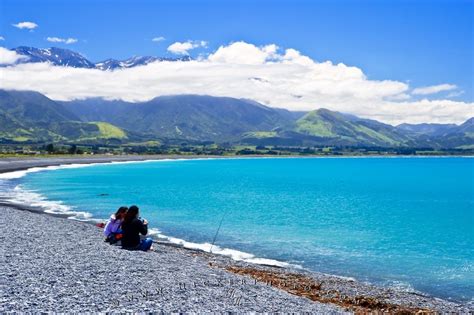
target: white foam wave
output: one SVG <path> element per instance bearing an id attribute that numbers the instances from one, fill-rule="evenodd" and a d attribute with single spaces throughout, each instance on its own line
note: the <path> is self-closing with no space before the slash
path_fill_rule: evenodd
<path id="1" fill-rule="evenodd" d="M 163 234 L 159 230 L 155 229 L 151 229 L 149 234 L 158 238 L 163 239 L 173 244 L 176 244 L 188 249 L 200 250 L 202 251 L 229 257 L 236 261 L 242 261 L 255 264 L 266 265 L 281 267 L 290 267 L 302 269 L 302 266 L 297 265 L 272 259 L 264 258 L 259 258 L 252 254 L 236 250 L 227 248 L 222 248 L 219 246 L 208 243 L 195 243 L 186 241 L 182 239 L 177 238 L 168 236 Z"/>
<path id="2" fill-rule="evenodd" d="M 93 164 L 65 164 L 63 165 L 57 166 L 35 167 L 24 170 L 16 171 L 5 173 L 0 174 L 0 179 L 17 179 L 23 177 L 29 173 L 42 172 L 40 171 L 54 170 L 72 168 L 78 168 L 90 166 Z"/>
<path id="3" fill-rule="evenodd" d="M 79 220 L 88 220 L 93 216 L 90 213 L 82 211 L 76 211 L 71 207 L 66 205 L 60 201 L 53 201 L 49 200 L 42 195 L 34 191 L 24 189 L 19 185 L 9 191 L 4 191 L 1 196 L 4 200 L 12 204 L 21 206 L 22 205 L 30 207 L 42 209 L 44 212 L 52 214 L 59 214 L 68 216 L 68 218 Z"/>

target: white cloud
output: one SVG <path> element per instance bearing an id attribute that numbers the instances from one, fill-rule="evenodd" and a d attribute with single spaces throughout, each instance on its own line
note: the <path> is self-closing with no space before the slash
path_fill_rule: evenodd
<path id="1" fill-rule="evenodd" d="M 0 65 L 9 65 L 13 64 L 19 60 L 22 59 L 26 59 L 27 57 L 16 53 L 15 51 L 12 51 L 3 47 L 0 47 Z"/>
<path id="2" fill-rule="evenodd" d="M 32 30 L 38 27 L 38 25 L 37 24 L 33 22 L 29 22 L 25 21 L 26 22 L 20 22 L 16 24 L 12 24 L 12 26 L 13 26 L 20 29 L 25 29 Z"/>
<path id="3" fill-rule="evenodd" d="M 457 86 L 452 84 L 442 84 L 438 85 L 435 85 L 431 86 L 421 87 L 413 89 L 412 94 L 417 95 L 426 95 L 435 94 L 444 91 L 448 91 L 457 89 Z"/>
<path id="4" fill-rule="evenodd" d="M 261 64 L 271 59 L 275 58 L 278 47 L 274 44 L 265 46 L 263 47 L 259 47 L 240 41 L 231 44 L 227 46 L 220 46 L 215 53 L 209 55 L 208 59 L 213 62 L 219 63 L 238 64 L 245 64 L 249 65 L 256 64 L 254 65 Z"/>
<path id="5" fill-rule="evenodd" d="M 410 89 L 408 83 L 389 80 L 370 80 L 360 68 L 329 62 L 317 62 L 293 49 L 287 49 L 281 52 L 274 44 L 260 47 L 245 42 L 237 42 L 220 48 L 206 58 L 185 62 L 156 62 L 143 66 L 113 71 L 106 71 L 55 66 L 45 63 L 20 64 L 12 67 L 0 68 L 0 89 L 34 90 L 43 93 L 52 99 L 67 100 L 94 97 L 100 97 L 130 101 L 146 101 L 161 95 L 184 94 L 196 94 L 253 99 L 269 106 L 298 110 L 311 110 L 324 107 L 329 109 L 353 114 L 393 124 L 405 122 L 416 123 L 427 122 L 450 123 L 460 123 L 473 116 L 474 103 L 470 103 L 448 100 L 424 100 L 410 101 L 408 93 Z"/>
<path id="6" fill-rule="evenodd" d="M 154 42 L 160 42 L 166 40 L 166 38 L 162 36 L 158 36 L 160 37 L 155 37 L 151 40 Z"/>
<path id="7" fill-rule="evenodd" d="M 0 41 L 4 41 L 6 39 L 2 36 L 0 36 Z"/>
<path id="8" fill-rule="evenodd" d="M 449 98 L 453 98 L 458 97 L 464 94 L 465 92 L 464 90 L 460 90 L 458 91 L 454 91 L 449 93 L 446 97 Z"/>
<path id="9" fill-rule="evenodd" d="M 78 40 L 74 38 L 67 38 L 51 37 L 47 37 L 46 40 L 50 42 L 56 43 L 60 43 L 71 44 L 76 43 Z"/>
<path id="10" fill-rule="evenodd" d="M 176 42 L 170 45 L 167 49 L 170 52 L 175 54 L 184 55 L 188 55 L 190 50 L 192 50 L 201 47 L 207 47 L 207 42 L 205 41 L 188 41 L 184 42 Z"/>

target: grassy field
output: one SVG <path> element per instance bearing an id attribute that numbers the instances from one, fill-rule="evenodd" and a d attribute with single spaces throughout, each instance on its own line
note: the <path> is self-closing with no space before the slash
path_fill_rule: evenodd
<path id="1" fill-rule="evenodd" d="M 123 139 L 127 138 L 127 134 L 121 129 L 108 123 L 102 122 L 93 122 L 95 123 L 92 123 L 97 125 L 99 129 L 99 138 L 105 139 L 109 139 L 113 138 L 118 139 Z"/>

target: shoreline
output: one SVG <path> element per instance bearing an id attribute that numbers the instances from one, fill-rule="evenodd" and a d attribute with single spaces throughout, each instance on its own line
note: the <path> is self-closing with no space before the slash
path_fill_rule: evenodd
<path id="1" fill-rule="evenodd" d="M 33 168 L 43 168 L 53 166 L 61 166 L 75 164 L 91 165 L 98 164 L 106 164 L 116 162 L 136 162 L 155 161 L 168 159 L 172 160 L 187 159 L 226 158 L 225 156 L 209 156 L 191 155 L 187 156 L 177 155 L 128 155 L 126 156 L 112 156 L 76 157 L 72 156 L 62 157 L 26 157 L 18 158 L 16 157 L 0 158 L 0 174 L 27 170 Z"/>
<path id="2" fill-rule="evenodd" d="M 361 311 L 360 301 L 354 302 L 356 297 L 370 299 L 374 304 L 368 303 L 363 310 L 395 310 L 396 305 L 402 310 L 411 312 L 415 310 L 445 312 L 466 312 L 472 309 L 472 303 L 462 304 L 433 297 L 417 292 L 400 292 L 390 288 L 385 288 L 342 277 L 315 272 L 303 269 L 297 269 L 289 267 L 278 267 L 239 261 L 236 261 L 229 257 L 196 249 L 190 249 L 178 244 L 168 243 L 157 241 L 157 245 L 164 248 L 181 250 L 202 258 L 206 260 L 210 266 L 216 266 L 226 272 L 242 275 L 256 279 L 260 282 L 271 282 L 280 279 L 282 274 L 289 275 L 301 275 L 300 282 L 307 283 L 309 281 L 315 285 L 323 283 L 326 291 L 322 291 L 320 287 L 317 296 L 311 295 L 304 291 L 290 290 L 284 286 L 275 286 L 281 291 L 286 291 L 293 295 L 303 296 L 307 299 L 315 301 L 310 303 L 329 303 L 329 305 L 339 305 L 342 309 L 354 311 Z M 197 159 L 220 158 L 256 158 L 252 156 L 241 157 L 197 156 L 122 156 L 118 157 L 106 156 L 108 157 L 80 158 L 39 158 L 23 160 L 17 159 L 0 159 L 0 173 L 8 173 L 40 167 L 57 166 L 72 164 L 97 164 L 119 162 L 139 162 L 169 159 Z M 0 207 L 14 209 L 18 211 L 25 211 L 56 217 L 60 220 L 71 216 L 67 214 L 62 215 L 44 212 L 38 207 L 29 207 L 0 200 Z M 343 296 L 345 299 L 325 298 L 323 292 L 336 292 L 339 297 Z M 81 223 L 90 223 L 89 226 L 93 226 L 93 221 L 89 219 L 89 222 L 79 221 Z M 65 220 L 70 223 L 76 220 Z"/>

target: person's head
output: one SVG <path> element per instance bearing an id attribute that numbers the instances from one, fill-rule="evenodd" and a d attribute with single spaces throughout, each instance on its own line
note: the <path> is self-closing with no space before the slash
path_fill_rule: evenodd
<path id="1" fill-rule="evenodd" d="M 118 209 L 115 214 L 115 218 L 118 219 L 122 219 L 124 218 L 126 213 L 127 213 L 128 207 L 123 206 L 119 208 Z"/>
<path id="2" fill-rule="evenodd" d="M 129 208 L 125 216 L 124 221 L 129 222 L 135 218 L 138 217 L 139 209 L 137 206 L 134 205 Z"/>

